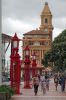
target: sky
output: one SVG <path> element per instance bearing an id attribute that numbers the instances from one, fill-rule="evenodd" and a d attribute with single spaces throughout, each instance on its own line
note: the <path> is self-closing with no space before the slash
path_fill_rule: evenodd
<path id="1" fill-rule="evenodd" d="M 48 2 L 48 4 L 53 16 L 52 23 L 54 28 L 53 33 L 53 39 L 59 35 L 66 27 L 66 10 L 65 12 L 66 8 L 66 0 L 2 0 L 2 33 L 8 34 L 12 36 L 13 36 L 15 32 L 17 33 L 18 37 L 22 38 L 24 33 L 40 27 L 41 21 L 40 16 L 44 6 L 45 2 Z"/>

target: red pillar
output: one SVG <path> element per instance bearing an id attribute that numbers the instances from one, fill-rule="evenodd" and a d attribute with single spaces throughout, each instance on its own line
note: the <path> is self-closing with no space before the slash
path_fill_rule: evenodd
<path id="1" fill-rule="evenodd" d="M 35 51 L 34 54 L 32 56 L 32 77 L 33 77 L 37 74 L 37 70 L 36 66 L 37 68 L 36 58 Z"/>
<path id="2" fill-rule="evenodd" d="M 21 70 L 21 66 L 20 57 L 18 53 L 19 47 L 18 49 L 19 45 L 19 40 L 16 34 L 15 34 L 13 38 L 12 37 L 11 50 L 10 63 L 10 76 L 11 86 L 14 90 L 16 95 L 17 94 L 20 94 L 20 80 Z"/>
<path id="3" fill-rule="evenodd" d="M 30 50 L 28 46 L 26 46 L 25 50 L 25 54 L 24 67 L 24 88 L 29 89 L 27 88 L 31 88 L 30 83 L 30 62 L 31 64 L 30 59 Z"/>
<path id="4" fill-rule="evenodd" d="M 37 73 L 36 74 L 37 71 L 36 65 L 37 67 L 37 65 L 35 60 L 33 60 L 32 65 L 32 77 L 34 77 Z"/>

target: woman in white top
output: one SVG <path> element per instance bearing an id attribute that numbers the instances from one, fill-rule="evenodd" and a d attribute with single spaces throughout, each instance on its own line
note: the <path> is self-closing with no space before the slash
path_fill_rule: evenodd
<path id="1" fill-rule="evenodd" d="M 40 76 L 41 88 L 43 92 L 44 95 L 46 92 L 46 83 L 44 74 L 43 74 Z"/>

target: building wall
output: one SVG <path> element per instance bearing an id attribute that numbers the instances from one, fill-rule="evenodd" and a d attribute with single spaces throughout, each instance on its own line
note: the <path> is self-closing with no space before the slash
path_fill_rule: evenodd
<path id="1" fill-rule="evenodd" d="M 42 13 L 41 14 L 41 24 L 39 28 L 40 29 L 33 30 L 24 34 L 23 41 L 23 47 L 24 49 L 26 45 L 29 45 L 30 51 L 30 57 L 32 57 L 34 51 L 36 54 L 37 63 L 41 64 L 42 59 L 44 58 L 44 54 L 51 48 L 52 40 L 52 33 L 53 29 L 52 22 L 52 15 L 49 8 L 48 3 L 45 3 L 45 6 Z M 23 49 L 23 59 L 25 56 L 25 52 Z"/>
<path id="2" fill-rule="evenodd" d="M 43 34 L 37 35 L 37 34 L 32 36 L 32 38 L 30 34 L 29 37 L 27 36 L 25 36 L 23 40 L 24 40 L 23 47 L 26 47 L 24 46 L 29 45 L 30 51 L 30 57 L 32 57 L 34 51 L 36 54 L 37 63 L 41 64 L 41 60 L 43 59 L 45 52 L 51 48 L 51 39 L 49 33 L 46 35 L 47 34 Z M 24 52 L 24 56 L 25 58 L 25 54 Z M 28 38 L 31 37 L 31 39 Z"/>
<path id="3" fill-rule="evenodd" d="M 2 83 L 2 40 L 1 27 L 1 0 L 0 1 L 0 86 Z"/>

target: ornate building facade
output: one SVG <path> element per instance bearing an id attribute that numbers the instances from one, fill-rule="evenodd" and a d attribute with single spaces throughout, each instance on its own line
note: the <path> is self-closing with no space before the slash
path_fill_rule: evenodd
<path id="1" fill-rule="evenodd" d="M 45 52 L 51 48 L 52 38 L 53 25 L 52 24 L 52 15 L 49 7 L 47 1 L 44 6 L 43 11 L 41 13 L 41 24 L 39 28 L 40 29 L 33 30 L 23 34 L 23 48 L 25 48 L 26 45 L 29 45 L 30 49 L 30 56 L 31 58 L 34 51 L 36 54 L 37 63 L 41 64 L 41 60 L 44 58 L 44 54 L 47 53 Z M 23 51 L 23 59 L 25 55 L 24 49 Z"/>

